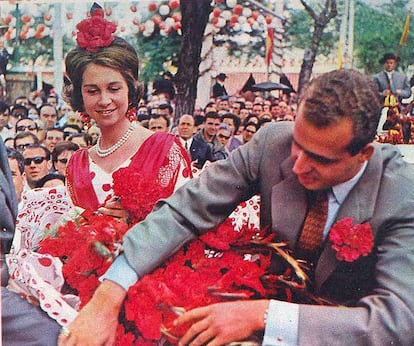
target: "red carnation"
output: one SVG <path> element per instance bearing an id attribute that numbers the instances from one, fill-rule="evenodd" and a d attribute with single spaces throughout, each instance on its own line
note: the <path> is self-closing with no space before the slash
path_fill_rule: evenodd
<path id="1" fill-rule="evenodd" d="M 372 233 L 372 229 L 369 223 L 357 224 L 353 225 L 353 219 L 348 217 L 341 220 L 334 225 L 330 231 L 329 236 L 329 240 L 333 243 L 332 248 L 337 251 L 336 258 L 341 261 L 352 262 L 356 260 L 361 256 L 367 256 L 372 251 L 374 242 L 373 243 L 374 238 Z"/>
<path id="2" fill-rule="evenodd" d="M 77 42 L 79 46 L 85 49 L 90 52 L 97 52 L 99 48 L 104 47 L 108 47 L 114 40 L 113 34 L 116 30 L 116 24 L 112 22 L 108 21 L 104 19 L 104 13 L 102 9 L 96 9 L 93 14 L 91 18 L 86 19 L 80 22 L 76 27 L 79 31 L 77 35 Z"/>

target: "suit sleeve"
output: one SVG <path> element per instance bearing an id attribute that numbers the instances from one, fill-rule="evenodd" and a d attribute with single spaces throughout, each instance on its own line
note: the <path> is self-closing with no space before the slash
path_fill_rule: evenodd
<path id="1" fill-rule="evenodd" d="M 257 192 L 257 180 L 262 151 L 257 148 L 264 146 L 270 131 L 263 133 L 247 144 L 234 151 L 228 159 L 219 161 L 212 164 L 197 178 L 190 181 L 167 199 L 159 202 L 152 213 L 141 223 L 133 227 L 124 238 L 124 253 L 129 264 L 140 277 L 152 270 L 188 241 L 220 224 L 235 208 L 240 202 L 249 198 Z"/>

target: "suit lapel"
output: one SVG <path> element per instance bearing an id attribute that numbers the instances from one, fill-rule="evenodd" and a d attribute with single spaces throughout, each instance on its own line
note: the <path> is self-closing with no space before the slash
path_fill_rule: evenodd
<path id="1" fill-rule="evenodd" d="M 335 222 L 346 217 L 352 217 L 355 223 L 369 222 L 373 215 L 382 173 L 381 161 L 379 149 L 377 146 L 373 157 L 369 162 L 367 168 L 359 181 L 350 192 L 346 199 L 340 208 Z M 318 290 L 334 270 L 339 263 L 336 257 L 336 253 L 332 248 L 328 241 L 318 262 L 315 272 L 315 281 L 316 289 Z M 376 230 L 372 229 L 375 237 Z"/>
<path id="2" fill-rule="evenodd" d="M 272 187 L 272 226 L 274 231 L 284 240 L 289 241 L 289 247 L 293 249 L 297 240 L 298 234 L 300 231 L 307 211 L 306 192 L 302 185 L 301 186 L 296 176 L 292 172 L 292 167 L 291 160 L 289 159 L 283 163 L 281 168 L 288 177 Z"/>

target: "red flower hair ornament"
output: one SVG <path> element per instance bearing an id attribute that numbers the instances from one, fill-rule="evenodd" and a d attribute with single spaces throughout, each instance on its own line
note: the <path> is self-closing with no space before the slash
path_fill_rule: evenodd
<path id="1" fill-rule="evenodd" d="M 372 233 L 372 229 L 369 223 L 366 222 L 361 224 L 353 224 L 353 218 L 347 217 L 337 222 L 331 229 L 329 235 L 329 239 L 332 243 L 332 248 L 337 251 L 336 258 L 341 261 L 352 262 L 363 256 L 367 256 L 372 251 L 374 243 L 374 238 Z"/>
<path id="2" fill-rule="evenodd" d="M 107 47 L 111 45 L 115 38 L 113 34 L 117 28 L 116 23 L 108 21 L 104 18 L 104 13 L 102 8 L 99 7 L 91 10 L 91 18 L 86 19 L 77 24 L 76 28 L 78 29 L 77 42 L 80 47 L 85 49 L 90 52 L 96 53 L 100 47 Z"/>

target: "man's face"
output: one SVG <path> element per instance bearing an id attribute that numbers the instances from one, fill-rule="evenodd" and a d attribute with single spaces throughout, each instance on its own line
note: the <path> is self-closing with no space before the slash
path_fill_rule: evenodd
<path id="1" fill-rule="evenodd" d="M 65 176 L 66 176 L 66 168 L 70 158 L 71 158 L 74 153 L 74 151 L 70 150 L 65 150 L 57 157 L 57 161 L 54 164 L 58 174 Z"/>
<path id="2" fill-rule="evenodd" d="M 185 140 L 186 140 L 190 139 L 193 135 L 194 131 L 194 120 L 192 116 L 188 115 L 182 115 L 179 121 L 178 128 L 178 132 L 179 136 Z"/>
<path id="3" fill-rule="evenodd" d="M 62 142 L 64 139 L 64 134 L 62 131 L 56 130 L 48 130 L 46 134 L 45 140 L 45 144 L 48 149 L 52 152 L 57 143 Z"/>
<path id="4" fill-rule="evenodd" d="M 207 117 L 204 129 L 205 132 L 211 137 L 216 135 L 218 128 L 221 122 L 220 119 L 210 118 Z"/>
<path id="5" fill-rule="evenodd" d="M 275 104 L 276 105 L 271 106 L 270 112 L 272 115 L 274 119 L 278 118 L 281 112 L 280 111 L 280 106 Z"/>
<path id="6" fill-rule="evenodd" d="M 263 106 L 258 104 L 254 104 L 256 105 L 253 105 L 252 113 L 257 116 L 260 116 L 263 111 Z"/>
<path id="7" fill-rule="evenodd" d="M 32 137 L 28 136 L 27 137 L 16 139 L 15 144 L 15 149 L 22 153 L 27 147 L 33 144 L 34 144 L 34 140 Z"/>
<path id="8" fill-rule="evenodd" d="M 235 134 L 235 127 L 234 120 L 230 118 L 224 118 L 222 122 L 231 128 L 233 134 L 234 132 Z"/>
<path id="9" fill-rule="evenodd" d="M 20 172 L 17 159 L 11 158 L 8 159 L 8 160 L 11 172 L 15 190 L 18 200 L 19 202 L 21 198 L 21 194 L 23 190 L 24 182 L 24 177 L 22 173 Z"/>
<path id="10" fill-rule="evenodd" d="M 35 135 L 37 135 L 37 127 L 36 122 L 29 118 L 25 119 L 23 119 L 19 120 L 16 124 L 16 135 L 17 133 L 26 132 L 30 132 L 34 134 Z"/>
<path id="11" fill-rule="evenodd" d="M 57 112 L 55 108 L 51 106 L 43 106 L 40 112 L 40 118 L 43 122 L 45 124 L 45 128 L 49 129 L 54 127 L 57 121 Z"/>
<path id="12" fill-rule="evenodd" d="M 168 130 L 167 121 L 162 117 L 158 117 L 160 118 L 151 118 L 149 121 L 149 129 L 154 132 L 168 132 Z"/>
<path id="13" fill-rule="evenodd" d="M 396 66 L 397 63 L 395 59 L 387 59 L 384 64 L 384 68 L 387 72 L 391 72 L 391 71 L 395 70 Z"/>
<path id="14" fill-rule="evenodd" d="M 227 100 L 220 100 L 218 104 L 218 110 L 221 110 L 228 111 L 230 107 L 229 106 L 229 101 Z"/>
<path id="15" fill-rule="evenodd" d="M 8 124 L 9 120 L 9 112 L 8 110 L 4 111 L 6 112 L 0 113 L 0 130 L 4 128 Z"/>
<path id="16" fill-rule="evenodd" d="M 27 181 L 30 187 L 34 188 L 37 182 L 46 175 L 48 174 L 50 167 L 50 162 L 51 161 L 47 160 L 45 151 L 41 148 L 26 148 L 23 153 L 23 156 L 25 160 L 25 172 Z"/>
<path id="17" fill-rule="evenodd" d="M 240 113 L 241 107 L 240 103 L 235 102 L 235 103 L 232 104 L 232 112 L 237 115 L 241 114 Z"/>
<path id="18" fill-rule="evenodd" d="M 231 134 L 228 130 L 222 128 L 220 129 L 219 129 L 217 133 L 217 137 L 220 142 L 223 146 L 227 146 L 228 142 L 230 138 Z"/>
<path id="19" fill-rule="evenodd" d="M 299 181 L 306 189 L 313 190 L 317 190 L 329 188 L 346 181 L 352 178 L 359 170 L 364 162 L 371 157 L 373 150 L 372 144 L 368 144 L 362 151 L 352 157 L 347 148 L 353 137 L 352 119 L 345 118 L 338 123 L 324 128 L 317 128 L 303 118 L 303 110 L 300 106 L 295 122 L 291 152 L 291 157 L 294 162 L 293 171 L 297 176 Z"/>
<path id="20" fill-rule="evenodd" d="M 242 134 L 243 142 L 246 143 L 250 141 L 255 133 L 256 133 L 256 129 L 253 125 L 249 125 L 243 130 Z"/>

